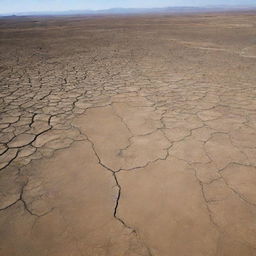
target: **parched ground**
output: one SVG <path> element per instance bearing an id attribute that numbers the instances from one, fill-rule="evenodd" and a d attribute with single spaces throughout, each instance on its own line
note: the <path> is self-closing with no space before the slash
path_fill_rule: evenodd
<path id="1" fill-rule="evenodd" d="M 0 79 L 0 256 L 256 256 L 256 13 L 234 13 L 230 14 L 208 14 L 180 16 L 81 17 L 40 17 L 0 19 Z"/>

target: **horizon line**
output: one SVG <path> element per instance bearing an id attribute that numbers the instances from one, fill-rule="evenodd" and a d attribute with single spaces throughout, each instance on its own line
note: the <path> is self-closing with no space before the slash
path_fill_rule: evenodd
<path id="1" fill-rule="evenodd" d="M 115 10 L 123 10 L 123 11 L 127 10 L 142 11 L 142 10 L 146 11 L 155 10 L 159 10 L 181 8 L 195 8 L 212 9 L 216 8 L 220 9 L 224 9 L 231 8 L 229 9 L 240 8 L 244 8 L 248 9 L 252 8 L 256 8 L 256 3 L 254 4 L 245 4 L 247 5 L 239 4 L 234 5 L 229 4 L 217 5 L 183 5 L 156 7 L 116 7 L 101 9 L 76 9 L 54 10 L 30 11 L 8 12 L 0 13 L 1 16 L 20 16 L 28 14 L 40 14 L 40 13 L 44 15 L 51 14 L 65 13 L 72 12 L 77 12 L 77 14 L 80 12 L 85 14 L 89 14 L 89 12 L 92 14 L 101 14 L 108 11 Z M 129 12 L 126 13 L 129 14 Z"/>

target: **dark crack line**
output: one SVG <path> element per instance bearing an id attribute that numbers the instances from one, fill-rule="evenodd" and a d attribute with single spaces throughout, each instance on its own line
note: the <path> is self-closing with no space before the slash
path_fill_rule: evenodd
<path id="1" fill-rule="evenodd" d="M 121 224 L 132 231 L 132 233 L 135 233 L 136 235 L 136 230 L 128 225 L 126 224 L 124 220 L 117 216 L 117 212 L 119 204 L 119 201 L 121 197 L 121 187 L 116 176 L 116 172 L 111 169 L 102 163 L 100 158 L 95 149 L 94 143 L 91 141 L 87 135 L 85 135 L 87 139 L 91 145 L 95 155 L 96 155 L 99 164 L 113 175 L 115 182 L 116 187 L 118 188 L 117 197 L 115 203 L 113 214 L 113 217 L 118 220 Z"/>
<path id="2" fill-rule="evenodd" d="M 116 174 L 117 173 L 113 172 L 114 179 L 117 187 L 118 187 L 118 191 L 117 195 L 116 202 L 114 209 L 114 214 L 113 212 L 114 218 L 115 218 L 124 225 L 124 226 L 132 231 L 132 233 L 135 233 L 136 235 L 136 230 L 133 228 L 127 225 L 124 221 L 124 220 L 119 217 L 118 216 L 117 214 L 119 203 L 121 196 L 122 189 L 120 185 L 116 176 Z"/>

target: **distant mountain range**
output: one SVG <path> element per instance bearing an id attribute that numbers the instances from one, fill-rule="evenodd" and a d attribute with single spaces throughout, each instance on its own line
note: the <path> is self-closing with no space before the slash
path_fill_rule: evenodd
<path id="1" fill-rule="evenodd" d="M 256 10 L 256 4 L 253 6 L 227 6 L 223 5 L 219 6 L 192 7 L 176 7 L 154 8 L 116 8 L 100 10 L 77 10 L 57 11 L 53 11 L 31 12 L 21 12 L 9 14 L 0 14 L 0 16 L 33 16 L 66 15 L 108 15 L 121 14 L 119 15 L 126 14 L 138 14 L 171 13 L 197 13 L 210 12 L 233 11 L 252 10 Z"/>

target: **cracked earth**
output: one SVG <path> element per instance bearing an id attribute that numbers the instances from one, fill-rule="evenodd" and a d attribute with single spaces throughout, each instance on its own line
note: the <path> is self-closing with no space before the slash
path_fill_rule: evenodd
<path id="1" fill-rule="evenodd" d="M 83 17 L 45 18 L 41 17 L 0 19 L 0 74 L 1 78 L 0 98 L 0 255 L 7 256 L 140 256 L 256 256 L 256 35 L 256 24 L 255 13 L 235 13 L 179 16 Z"/>

